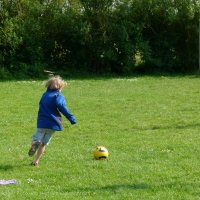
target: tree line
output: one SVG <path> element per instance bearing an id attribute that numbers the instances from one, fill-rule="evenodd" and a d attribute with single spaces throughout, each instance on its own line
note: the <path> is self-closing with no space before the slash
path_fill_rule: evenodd
<path id="1" fill-rule="evenodd" d="M 191 72 L 198 69 L 198 41 L 199 27 L 200 5 L 199 0 L 33 0 L 0 0 L 0 77 L 5 78 L 12 76 L 24 76 L 35 77 L 39 76 L 44 69 L 55 71 L 104 73 L 129 74 L 136 71 L 141 72 Z"/>

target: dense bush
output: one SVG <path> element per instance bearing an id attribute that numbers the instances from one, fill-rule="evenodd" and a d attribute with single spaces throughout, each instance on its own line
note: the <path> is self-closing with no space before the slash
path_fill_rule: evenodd
<path id="1" fill-rule="evenodd" d="M 198 25 L 200 5 L 199 0 L 150 0 L 72 0 L 68 1 L 64 0 L 0 0 L 0 74 L 2 78 L 7 78 L 11 76 L 24 76 L 37 77 L 45 68 L 54 71 L 108 73 L 115 73 L 120 74 L 142 71 L 188 72 L 197 70 L 198 66 L 198 39 L 199 29 Z"/>

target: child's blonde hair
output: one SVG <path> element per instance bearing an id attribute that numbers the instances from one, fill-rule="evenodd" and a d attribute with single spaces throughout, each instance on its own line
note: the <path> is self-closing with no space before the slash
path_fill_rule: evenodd
<path id="1" fill-rule="evenodd" d="M 48 79 L 45 83 L 45 87 L 50 89 L 53 90 L 57 89 L 60 90 L 65 86 L 68 84 L 59 76 L 52 76 L 52 77 Z"/>

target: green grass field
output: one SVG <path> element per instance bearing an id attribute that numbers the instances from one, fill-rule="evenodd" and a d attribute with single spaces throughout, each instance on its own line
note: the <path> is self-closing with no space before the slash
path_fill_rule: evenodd
<path id="1" fill-rule="evenodd" d="M 29 166 L 32 160 L 27 154 L 31 141 L 32 134 L 35 130 L 38 107 L 38 103 L 42 94 L 45 90 L 41 81 L 23 81 L 1 82 L 0 107 L 1 112 L 0 125 L 0 179 L 16 179 L 20 184 L 0 186 L 0 199 L 25 200 L 62 200 L 66 199 L 73 200 L 93 199 L 98 200 L 106 199 L 111 200 L 194 200 L 200 199 L 200 87 L 200 78 L 192 76 L 184 77 L 143 77 L 88 79 L 68 80 L 69 86 L 63 90 L 70 109 L 77 118 L 78 124 L 72 127 L 65 119 L 64 131 L 56 133 L 43 156 L 39 167 Z M 107 146 L 110 154 L 108 161 L 93 161 L 92 150 L 99 145 Z"/>

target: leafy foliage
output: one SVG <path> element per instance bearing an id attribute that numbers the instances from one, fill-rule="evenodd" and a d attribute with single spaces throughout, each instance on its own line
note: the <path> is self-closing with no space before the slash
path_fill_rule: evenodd
<path id="1" fill-rule="evenodd" d="M 0 0 L 0 73 L 5 78 L 11 75 L 39 76 L 40 72 L 46 67 L 52 70 L 104 73 L 131 73 L 135 70 L 144 71 L 153 71 L 184 72 L 197 70 L 198 62 L 198 25 L 200 5 L 198 0 L 179 0 L 175 1 L 169 0 L 126 0 L 122 1 L 118 0 L 72 0 L 68 1 L 62 0 L 56 0 L 52 1 L 46 0 L 26 0 L 18 1 Z"/>

